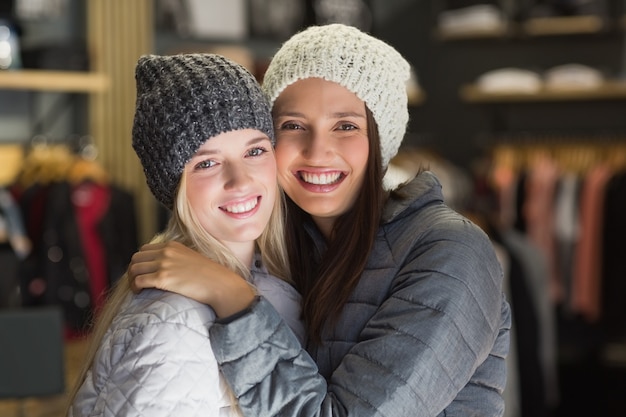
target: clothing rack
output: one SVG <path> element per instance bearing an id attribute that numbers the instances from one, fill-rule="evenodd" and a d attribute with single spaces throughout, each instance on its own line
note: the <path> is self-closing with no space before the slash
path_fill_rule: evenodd
<path id="1" fill-rule="evenodd" d="M 626 138 L 612 135 L 604 137 L 577 138 L 573 140 L 569 137 L 525 137 L 520 140 L 506 140 L 492 146 L 492 163 L 489 180 L 498 195 L 498 221 L 505 226 L 513 226 L 527 233 L 552 260 L 553 277 L 558 278 L 558 287 L 553 288 L 553 300 L 558 304 L 563 303 L 590 322 L 597 322 L 603 314 L 599 309 L 602 288 L 607 276 L 619 275 L 626 267 L 623 258 L 612 256 L 620 241 L 612 237 L 621 226 L 615 222 L 623 211 L 622 182 L 626 172 Z M 573 267 L 564 264 L 563 255 L 557 253 L 563 249 L 564 240 L 572 250 L 580 251 L 584 247 L 590 262 L 594 263 L 593 271 L 588 271 L 580 265 Z M 587 277 L 593 275 L 603 278 L 592 287 L 572 295 L 576 279 L 563 287 L 563 274 L 577 276 L 587 275 L 583 278 L 588 285 Z M 577 255 L 570 260 L 579 263 L 581 256 Z M 605 193 L 608 189 L 612 190 L 610 196 Z M 601 268 L 597 262 L 605 262 Z M 543 225 L 537 228 L 537 221 Z"/>
<path id="2" fill-rule="evenodd" d="M 123 274 L 132 255 L 138 246 L 134 196 L 111 181 L 109 174 L 96 159 L 98 151 L 89 136 L 72 135 L 58 140 L 37 134 L 28 144 L 22 167 L 15 180 L 8 188 L 20 208 L 32 249 L 26 258 L 21 260 L 17 279 L 20 285 L 21 304 L 25 306 L 46 305 L 60 306 L 64 312 L 65 338 L 81 337 L 88 329 L 89 321 L 100 308 L 106 292 Z"/>
<path id="3" fill-rule="evenodd" d="M 21 168 L 15 179 L 15 183 L 20 187 L 25 188 L 35 183 L 44 184 L 57 181 L 68 181 L 74 184 L 89 180 L 103 184 L 109 182 L 109 175 L 105 170 L 96 160 L 98 152 L 90 136 L 71 135 L 62 139 L 51 139 L 42 135 L 37 135 L 32 138 L 23 158 Z"/>
<path id="4" fill-rule="evenodd" d="M 502 166 L 518 170 L 530 167 L 542 158 L 548 158 L 557 164 L 564 171 L 583 174 L 599 164 L 605 164 L 615 170 L 626 169 L 626 134 L 595 134 L 587 136 L 583 135 L 553 134 L 527 134 L 503 136 L 493 143 L 490 148 L 495 166 Z"/>

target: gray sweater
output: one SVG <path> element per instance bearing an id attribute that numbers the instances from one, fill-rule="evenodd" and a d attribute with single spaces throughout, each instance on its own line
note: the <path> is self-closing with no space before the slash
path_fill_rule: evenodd
<path id="1" fill-rule="evenodd" d="M 366 269 L 334 329 L 324 336 L 323 345 L 304 350 L 268 302 L 261 298 L 244 314 L 228 322 L 218 322 L 210 330 L 214 352 L 223 373 L 238 398 L 244 416 L 385 416 L 390 417 L 417 416 L 502 416 L 504 409 L 503 391 L 506 379 L 505 359 L 509 346 L 510 312 L 502 290 L 502 271 L 491 242 L 483 231 L 443 203 L 440 184 L 432 173 L 423 172 L 402 190 L 412 197 L 405 200 L 390 200 L 385 207 L 384 218 Z M 323 240 L 318 236 L 319 246 L 323 251 Z"/>

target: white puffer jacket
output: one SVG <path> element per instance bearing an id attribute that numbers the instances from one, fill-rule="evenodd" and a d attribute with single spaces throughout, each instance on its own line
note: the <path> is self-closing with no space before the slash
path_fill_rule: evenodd
<path id="1" fill-rule="evenodd" d="M 230 391 L 221 375 L 210 343 L 208 329 L 216 319 L 212 308 L 177 294 L 158 290 L 144 290 L 140 294 L 132 296 L 116 317 L 103 339 L 92 366 L 69 411 L 69 417 L 97 416 L 101 417 L 142 416 L 159 417 L 182 416 L 186 417 L 201 416 L 240 416 L 238 408 L 232 406 Z M 287 283 L 270 275 L 263 269 L 254 267 L 252 280 L 260 295 L 272 303 L 300 340 L 304 341 L 304 328 L 300 320 L 300 295 Z"/>

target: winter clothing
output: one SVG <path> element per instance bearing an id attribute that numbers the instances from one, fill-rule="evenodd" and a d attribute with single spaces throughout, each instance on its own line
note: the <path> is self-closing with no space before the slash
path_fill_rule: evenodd
<path id="1" fill-rule="evenodd" d="M 229 131 L 244 129 L 256 129 L 264 133 L 273 141 L 274 137 L 270 108 L 255 78 L 243 67 L 219 55 L 209 54 L 183 54 L 170 56 L 149 55 L 140 58 L 136 67 L 137 96 L 135 117 L 132 132 L 132 144 L 142 163 L 148 184 L 155 197 L 171 210 L 179 181 L 185 165 L 207 139 Z"/>
<path id="2" fill-rule="evenodd" d="M 228 322 L 217 322 L 209 331 L 215 355 L 222 371 L 237 397 L 244 415 L 265 416 L 412 416 L 502 416 L 504 410 L 503 391 L 506 379 L 506 357 L 509 347 L 510 311 L 503 294 L 503 273 L 490 240 L 483 231 L 444 204 L 439 182 L 431 172 L 424 172 L 398 191 L 407 198 L 391 197 L 386 205 L 381 226 L 366 268 L 335 326 L 323 334 L 321 346 L 310 345 L 305 353 L 265 300 L 254 303 L 247 312 Z M 320 253 L 325 249 L 324 240 L 316 229 L 309 227 Z"/>
<path id="3" fill-rule="evenodd" d="M 210 307 L 175 293 L 151 289 L 129 297 L 128 301 L 114 320 L 102 341 L 91 368 L 73 403 L 68 417 L 88 416 L 92 417 L 147 416 L 154 417 L 191 416 L 239 416 L 239 410 L 232 406 L 231 394 L 221 375 L 214 357 L 208 330 L 215 320 L 215 314 Z M 273 304 L 277 311 L 294 326 L 293 331 L 303 340 L 304 328 L 298 320 L 300 309 L 300 296 L 289 284 L 268 274 L 266 270 L 254 267 L 252 271 L 252 281 L 265 301 Z"/>
<path id="4" fill-rule="evenodd" d="M 353 27 L 340 24 L 333 24 L 325 26 L 313 26 L 297 34 L 287 41 L 274 56 L 264 76 L 263 89 L 272 105 L 283 90 L 298 80 L 309 78 L 320 78 L 337 83 L 348 89 L 363 101 L 372 112 L 378 126 L 380 137 L 383 168 L 387 166 L 389 162 L 397 153 L 404 136 L 409 117 L 408 112 L 407 83 L 410 77 L 410 64 L 391 46 Z"/>
<path id="5" fill-rule="evenodd" d="M 90 330 L 93 317 L 101 294 L 97 291 L 95 278 L 99 276 L 101 286 L 109 288 L 123 275 L 138 245 L 134 197 L 127 191 L 112 184 L 103 185 L 92 183 L 73 185 L 67 182 L 54 182 L 46 185 L 35 184 L 24 191 L 20 196 L 20 203 L 33 245 L 33 250 L 20 266 L 20 294 L 23 306 L 57 305 L 62 306 L 66 338 L 81 337 Z M 81 221 L 79 214 L 96 206 L 99 208 L 92 212 L 94 221 L 88 229 Z M 100 258 L 102 267 L 93 269 L 89 259 L 96 256 Z M 84 237 L 88 234 L 95 238 L 96 244 L 87 244 Z M 104 193 L 91 193 L 97 189 Z"/>

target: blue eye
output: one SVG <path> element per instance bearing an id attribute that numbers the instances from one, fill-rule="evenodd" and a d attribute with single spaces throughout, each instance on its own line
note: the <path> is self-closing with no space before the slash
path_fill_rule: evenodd
<path id="1" fill-rule="evenodd" d="M 260 156 L 268 151 L 265 148 L 261 147 L 255 147 L 257 148 L 253 148 L 248 151 L 248 156 L 253 156 L 251 157 Z"/>
<path id="2" fill-rule="evenodd" d="M 216 162 L 213 160 L 204 160 L 195 165 L 196 170 L 197 169 L 207 169 L 212 167 L 216 165 Z"/>

